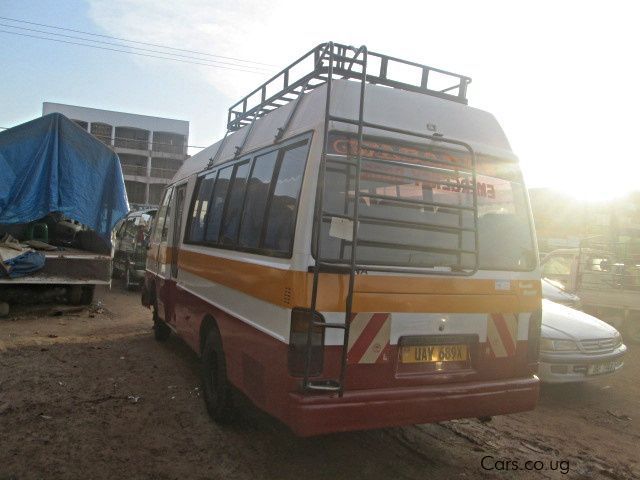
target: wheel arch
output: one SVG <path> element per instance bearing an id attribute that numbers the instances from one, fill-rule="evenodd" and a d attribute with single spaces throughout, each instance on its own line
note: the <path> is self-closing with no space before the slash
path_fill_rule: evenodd
<path id="1" fill-rule="evenodd" d="M 147 273 L 145 277 L 141 291 L 141 301 L 142 305 L 146 307 L 151 308 L 155 305 L 157 295 L 155 278 Z"/>
<path id="2" fill-rule="evenodd" d="M 217 320 L 215 318 L 212 314 L 206 314 L 203 318 L 200 325 L 199 332 L 199 349 L 198 354 L 201 355 L 203 351 L 208 332 L 212 330 L 214 331 L 216 335 L 221 347 L 222 347 L 222 337 Z"/>

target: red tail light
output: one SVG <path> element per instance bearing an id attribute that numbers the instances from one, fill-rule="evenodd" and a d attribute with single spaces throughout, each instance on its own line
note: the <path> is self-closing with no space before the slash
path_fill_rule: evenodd
<path id="1" fill-rule="evenodd" d="M 309 376 L 317 376 L 322 374 L 324 353 L 324 327 L 312 324 L 326 322 L 321 314 L 304 308 L 293 308 L 291 315 L 291 320 L 288 362 L 289 371 L 292 376 L 304 376 L 307 365 L 307 361 L 309 361 Z M 308 345 L 308 334 L 310 328 L 311 330 L 311 341 Z"/>

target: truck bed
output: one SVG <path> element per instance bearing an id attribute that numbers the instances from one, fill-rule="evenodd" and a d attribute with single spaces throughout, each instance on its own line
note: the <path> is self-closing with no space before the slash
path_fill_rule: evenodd
<path id="1" fill-rule="evenodd" d="M 109 284 L 111 275 L 111 257 L 107 254 L 99 254 L 74 248 L 65 248 L 64 250 L 43 252 L 45 256 L 45 263 L 44 268 L 27 276 L 11 279 L 4 277 L 0 278 L 0 284 Z"/>
<path id="2" fill-rule="evenodd" d="M 619 309 L 640 310 L 640 292 L 636 290 L 610 289 L 599 289 L 601 290 L 581 288 L 575 293 L 580 297 L 582 305 L 603 307 Z"/>

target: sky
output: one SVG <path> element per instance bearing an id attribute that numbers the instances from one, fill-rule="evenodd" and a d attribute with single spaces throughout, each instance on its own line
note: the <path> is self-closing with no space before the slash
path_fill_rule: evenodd
<path id="1" fill-rule="evenodd" d="M 632 1 L 465 1 L 447 2 L 426 0 L 364 1 L 328 0 L 303 4 L 292 0 L 174 0 L 0 0 L 0 16 L 239 59 L 217 58 L 218 68 L 121 53 L 9 34 L 5 31 L 44 37 L 33 29 L 52 30 L 0 18 L 0 127 L 10 127 L 41 115 L 42 103 L 47 101 L 188 120 L 190 124 L 190 146 L 208 146 L 224 135 L 228 107 L 276 72 L 319 43 L 331 40 L 357 46 L 365 44 L 372 50 L 473 77 L 468 91 L 469 105 L 491 112 L 499 120 L 520 160 L 528 187 L 550 187 L 584 200 L 602 200 L 640 189 L 640 154 L 632 145 L 639 124 L 640 98 L 634 87 L 640 75 L 638 12 Z"/>

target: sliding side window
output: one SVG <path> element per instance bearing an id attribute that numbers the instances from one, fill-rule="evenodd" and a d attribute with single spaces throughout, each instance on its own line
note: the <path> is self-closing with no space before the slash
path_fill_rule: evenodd
<path id="1" fill-rule="evenodd" d="M 239 246 L 252 249 L 260 247 L 260 240 L 263 227 L 265 211 L 271 187 L 272 178 L 278 155 L 278 151 L 275 151 L 256 157 L 248 185 L 246 198 L 239 238 Z"/>
<path id="2" fill-rule="evenodd" d="M 262 247 L 279 254 L 287 254 L 291 252 L 297 215 L 298 202 L 306 161 L 308 146 L 306 143 L 284 151 L 282 157 L 275 187 L 270 201 L 264 240 Z"/>
<path id="3" fill-rule="evenodd" d="M 205 234 L 205 242 L 216 244 L 218 240 L 223 212 L 229 185 L 233 170 L 233 166 L 229 166 L 219 171 L 218 177 L 215 186 L 207 219 L 207 224 Z"/>
<path id="4" fill-rule="evenodd" d="M 190 227 L 188 239 L 190 242 L 199 243 L 204 241 L 206 218 L 215 181 L 217 172 L 213 172 L 200 179 L 198 186 L 197 195 L 192 210 L 192 216 L 190 222 Z"/>
<path id="5" fill-rule="evenodd" d="M 222 224 L 220 236 L 220 245 L 227 246 L 235 246 L 238 234 L 238 229 L 240 222 L 247 178 L 249 172 L 250 164 L 248 161 L 243 163 L 237 164 L 234 168 L 233 182 L 230 190 Z"/>

